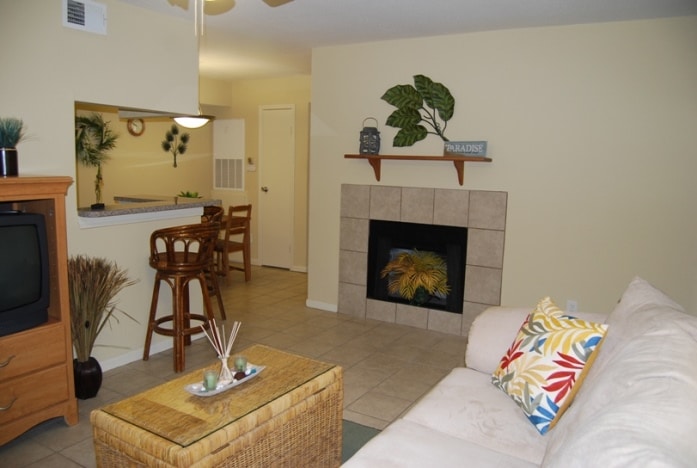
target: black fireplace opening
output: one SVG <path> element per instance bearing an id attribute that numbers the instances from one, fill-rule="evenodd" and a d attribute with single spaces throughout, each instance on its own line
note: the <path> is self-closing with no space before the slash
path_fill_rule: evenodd
<path id="1" fill-rule="evenodd" d="M 461 227 L 377 220 L 370 220 L 369 233 L 367 280 L 367 297 L 378 300 L 415 305 L 426 308 L 442 310 L 462 314 L 464 291 L 467 242 L 467 228 Z M 418 303 L 388 291 L 388 277 L 382 278 L 380 274 L 388 263 L 402 253 L 408 253 L 413 251 L 430 252 L 442 258 L 446 262 L 447 282 L 450 290 L 447 295 L 432 295 L 426 302 Z"/>

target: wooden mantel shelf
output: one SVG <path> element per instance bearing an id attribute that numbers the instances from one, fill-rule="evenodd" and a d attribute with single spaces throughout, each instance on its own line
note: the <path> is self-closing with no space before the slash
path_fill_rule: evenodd
<path id="1" fill-rule="evenodd" d="M 402 155 L 358 154 L 345 154 L 345 159 L 366 159 L 374 169 L 376 180 L 380 182 L 381 172 L 381 160 L 395 160 L 448 161 L 452 161 L 456 169 L 458 178 L 459 185 L 463 186 L 464 178 L 464 162 L 492 162 L 491 158 L 484 157 L 451 155 L 437 156 Z"/>

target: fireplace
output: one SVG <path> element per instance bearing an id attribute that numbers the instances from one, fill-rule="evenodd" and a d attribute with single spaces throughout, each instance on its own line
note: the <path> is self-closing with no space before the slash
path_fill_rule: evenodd
<path id="1" fill-rule="evenodd" d="M 370 220 L 369 225 L 368 263 L 366 284 L 368 298 L 385 301 L 414 305 L 418 307 L 448 311 L 461 314 L 463 302 L 466 248 L 467 242 L 467 228 L 462 227 L 378 220 Z M 408 277 L 430 273 L 414 267 L 414 261 L 406 262 L 401 260 L 413 258 L 425 258 L 431 260 L 430 265 L 437 261 L 438 268 L 432 268 L 430 277 L 438 276 L 441 286 L 438 291 L 426 291 L 424 287 L 414 288 Z M 407 265 L 412 268 L 403 276 L 394 272 L 383 274 L 384 268 L 399 261 L 399 266 Z M 388 286 L 392 282 L 407 289 L 407 292 L 391 291 Z"/>
<path id="2" fill-rule="evenodd" d="M 493 191 L 343 184 L 341 190 L 338 313 L 360 318 L 390 322 L 447 333 L 466 336 L 473 319 L 489 306 L 500 305 L 503 268 L 503 256 L 506 227 L 507 192 Z M 368 294 L 368 255 L 371 220 L 376 220 L 467 228 L 461 313 L 456 313 L 431 306 L 419 307 L 404 302 L 376 299 Z"/>

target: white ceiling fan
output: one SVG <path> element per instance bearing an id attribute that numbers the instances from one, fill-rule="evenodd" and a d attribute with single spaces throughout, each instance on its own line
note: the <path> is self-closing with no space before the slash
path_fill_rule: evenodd
<path id="1" fill-rule="evenodd" d="M 236 0 L 194 0 L 194 10 L 195 32 L 196 36 L 204 34 L 204 16 L 208 15 L 213 16 L 228 12 L 234 8 L 236 4 Z M 261 0 L 271 7 L 277 7 L 291 2 L 294 0 Z M 189 0 L 168 0 L 170 4 L 179 6 L 184 9 L 188 9 Z"/>
<path id="2" fill-rule="evenodd" d="M 205 5 L 204 10 L 205 13 L 211 15 L 216 15 L 231 10 L 235 6 L 236 0 L 204 0 Z M 277 7 L 289 3 L 294 0 L 261 0 L 266 4 L 271 7 Z"/>

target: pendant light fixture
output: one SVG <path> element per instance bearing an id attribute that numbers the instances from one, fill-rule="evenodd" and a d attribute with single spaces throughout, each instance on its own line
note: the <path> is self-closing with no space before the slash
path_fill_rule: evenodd
<path id="1" fill-rule="evenodd" d="M 172 119 L 179 125 L 186 128 L 194 129 L 202 127 L 215 118 L 208 115 L 202 115 L 199 111 L 199 115 L 177 116 Z"/>
<path id="2" fill-rule="evenodd" d="M 214 116 L 202 115 L 200 105 L 198 115 L 186 115 L 174 117 L 173 120 L 180 126 L 191 129 L 196 129 L 205 126 L 209 121 L 214 119 Z M 195 0 L 194 5 L 194 33 L 200 46 L 200 38 L 205 34 L 205 18 L 204 5 L 208 0 Z"/>

